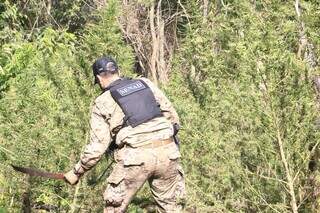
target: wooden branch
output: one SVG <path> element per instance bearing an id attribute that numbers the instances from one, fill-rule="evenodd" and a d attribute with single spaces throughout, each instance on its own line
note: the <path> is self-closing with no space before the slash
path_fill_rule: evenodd
<path id="1" fill-rule="evenodd" d="M 288 191 L 290 195 L 291 199 L 290 205 L 293 213 L 298 213 L 298 207 L 296 199 L 296 195 L 294 189 L 294 180 L 290 171 L 289 165 L 288 162 L 284 149 L 284 144 L 281 136 L 280 127 L 277 115 L 271 107 L 272 112 L 272 116 L 276 130 L 276 139 L 278 144 L 278 148 L 280 153 L 280 157 L 283 165 L 285 174 L 286 176 Z M 264 89 L 265 98 L 266 103 L 269 103 L 271 99 L 269 89 L 266 82 L 264 78 L 263 77 Z"/>
<path id="2" fill-rule="evenodd" d="M 283 143 L 279 129 L 279 127 L 277 124 L 277 139 L 280 153 L 281 159 L 285 169 L 287 184 L 289 188 L 289 193 L 291 197 L 291 203 L 290 201 L 291 209 L 293 212 L 294 213 L 298 213 L 298 209 L 295 192 L 294 189 L 294 182 L 289 169 L 288 162 L 286 158 L 285 151 L 284 153 Z"/>
<path id="3" fill-rule="evenodd" d="M 27 40 L 30 40 L 31 38 L 36 25 L 38 24 L 39 17 L 38 15 L 33 25 L 29 35 L 28 34 Z"/>
<path id="4" fill-rule="evenodd" d="M 191 23 L 189 18 L 190 16 L 187 12 L 185 8 L 181 2 L 181 0 L 178 0 L 178 3 L 182 9 L 184 13 L 186 18 L 187 18 L 188 22 L 188 25 L 191 29 Z"/>
<path id="5" fill-rule="evenodd" d="M 78 212 L 78 208 L 77 210 L 78 205 L 77 204 L 78 200 L 78 196 L 81 183 L 81 181 L 79 181 L 79 182 L 76 186 L 73 199 L 70 211 L 72 213 Z"/>
<path id="6" fill-rule="evenodd" d="M 282 184 L 286 184 L 287 185 L 288 183 L 286 181 L 276 178 L 263 175 L 263 174 L 251 172 L 250 170 L 246 169 L 246 170 L 249 174 L 258 176 L 264 179 L 270 180 L 282 183 Z"/>

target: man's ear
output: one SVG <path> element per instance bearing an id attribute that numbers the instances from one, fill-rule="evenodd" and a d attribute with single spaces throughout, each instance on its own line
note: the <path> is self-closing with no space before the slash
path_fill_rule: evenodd
<path id="1" fill-rule="evenodd" d="M 101 77 L 98 73 L 96 76 L 96 78 L 97 78 L 100 83 L 102 79 L 102 75 Z"/>

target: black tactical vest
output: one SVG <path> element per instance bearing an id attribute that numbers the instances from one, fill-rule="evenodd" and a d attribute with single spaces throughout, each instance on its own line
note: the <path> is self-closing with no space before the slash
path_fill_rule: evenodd
<path id="1" fill-rule="evenodd" d="M 160 107 L 155 98 L 153 93 L 147 84 L 143 80 L 137 79 L 128 79 L 120 79 L 112 83 L 106 90 L 110 90 L 111 95 L 116 102 L 121 108 L 125 115 L 124 124 L 125 126 L 128 125 L 135 127 L 154 118 L 163 116 Z"/>

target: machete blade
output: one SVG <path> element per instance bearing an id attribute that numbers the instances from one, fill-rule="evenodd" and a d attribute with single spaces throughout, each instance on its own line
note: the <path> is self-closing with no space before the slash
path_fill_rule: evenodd
<path id="1" fill-rule="evenodd" d="M 23 167 L 12 165 L 11 165 L 15 171 L 21 172 L 27 174 L 31 176 L 43 177 L 51 179 L 64 180 L 64 174 L 62 173 L 54 173 L 42 171 L 36 169 Z"/>

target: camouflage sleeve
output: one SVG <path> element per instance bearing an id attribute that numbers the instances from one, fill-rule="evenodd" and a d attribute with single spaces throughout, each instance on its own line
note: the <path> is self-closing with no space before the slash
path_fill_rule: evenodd
<path id="1" fill-rule="evenodd" d="M 156 100 L 160 105 L 160 107 L 165 117 L 170 120 L 172 124 L 176 123 L 179 124 L 179 117 L 175 109 L 170 101 L 160 89 L 152 83 L 149 79 L 143 78 L 142 78 L 148 85 L 153 92 L 155 96 Z"/>
<path id="2" fill-rule="evenodd" d="M 96 165 L 110 145 L 111 139 L 109 129 L 109 125 L 107 122 L 106 116 L 103 115 L 96 104 L 94 104 L 92 110 L 91 118 L 90 123 L 90 142 L 85 148 L 80 158 L 80 161 L 75 165 L 74 170 L 74 174 L 81 175 Z"/>

